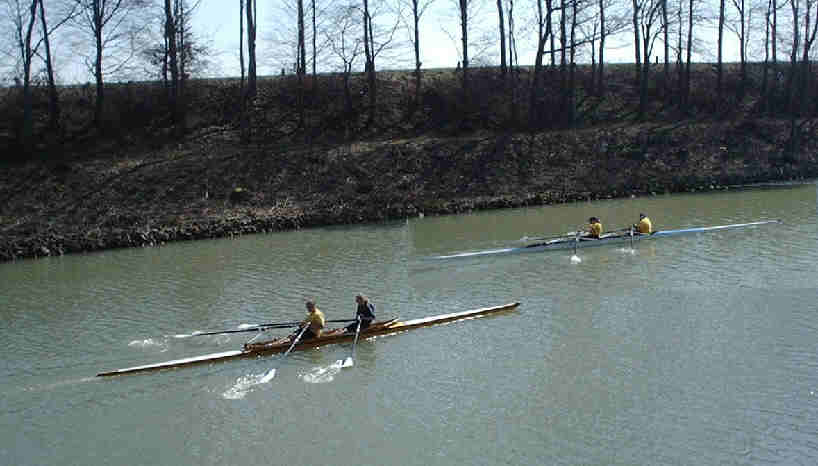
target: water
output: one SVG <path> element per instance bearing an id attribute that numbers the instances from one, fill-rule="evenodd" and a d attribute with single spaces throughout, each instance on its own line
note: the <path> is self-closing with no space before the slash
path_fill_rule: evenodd
<path id="1" fill-rule="evenodd" d="M 818 255 L 815 184 L 773 189 L 639 198 L 418 219 L 386 224 L 320 229 L 0 264 L 0 315 L 5 352 L 0 367 L 0 464 L 18 465 L 415 464 L 539 465 L 816 464 L 818 457 L 818 315 L 815 311 Z M 516 312 L 359 341 L 352 368 L 337 364 L 351 354 L 351 343 L 316 350 L 114 378 L 94 378 L 100 371 L 240 348 L 253 334 L 183 337 L 194 332 L 301 318 L 304 298 L 314 298 L 330 320 L 352 316 L 356 292 L 371 295 L 380 317 L 416 318 L 517 301 L 523 303 Z M 578 250 L 579 262 L 571 261 L 572 250 L 445 260 L 429 259 L 437 255 L 517 245 L 521 237 L 555 234 L 577 229 L 590 215 L 600 216 L 607 230 L 630 224 L 644 210 L 658 229 L 716 225 L 780 217 L 783 224 L 660 239 L 641 243 Z M 276 377 L 262 383 L 259 379 L 275 367 Z"/>

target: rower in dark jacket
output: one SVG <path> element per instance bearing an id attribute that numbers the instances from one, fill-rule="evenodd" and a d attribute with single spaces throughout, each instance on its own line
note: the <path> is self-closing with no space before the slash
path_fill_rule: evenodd
<path id="1" fill-rule="evenodd" d="M 363 330 L 369 327 L 372 322 L 375 318 L 375 306 L 371 303 L 369 301 L 367 297 L 359 294 L 355 298 L 357 304 L 356 317 L 356 322 L 346 327 L 348 332 L 355 333 L 358 324 L 357 320 L 360 319 L 361 324 L 359 329 Z"/>

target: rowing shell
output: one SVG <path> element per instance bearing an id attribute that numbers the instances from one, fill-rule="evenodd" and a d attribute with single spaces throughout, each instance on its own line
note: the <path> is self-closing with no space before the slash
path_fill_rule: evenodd
<path id="1" fill-rule="evenodd" d="M 245 349 L 215 353 L 145 365 L 114 370 L 97 374 L 97 376 L 111 376 L 128 374 L 225 361 L 233 359 L 259 356 L 284 352 L 288 349 L 291 341 L 288 337 L 267 342 L 256 343 L 245 345 Z M 360 338 L 397 333 L 417 328 L 476 318 L 511 310 L 519 306 L 518 301 L 500 306 L 483 308 L 404 321 L 396 319 L 372 323 L 368 328 L 360 331 Z M 336 329 L 327 332 L 320 337 L 301 342 L 294 347 L 293 351 L 315 348 L 326 345 L 340 343 L 353 340 L 355 335 L 342 329 Z"/>
<path id="2" fill-rule="evenodd" d="M 705 227 L 699 227 L 671 230 L 662 230 L 647 234 L 636 234 L 632 236 L 628 233 L 605 233 L 598 239 L 569 237 L 554 239 L 549 241 L 535 243 L 520 247 L 497 249 L 438 256 L 433 257 L 437 259 L 462 258 L 488 255 L 546 251 L 599 246 L 634 242 L 670 236 L 695 233 L 708 232 L 741 228 L 782 222 L 778 220 L 766 220 L 753 222 Z"/>

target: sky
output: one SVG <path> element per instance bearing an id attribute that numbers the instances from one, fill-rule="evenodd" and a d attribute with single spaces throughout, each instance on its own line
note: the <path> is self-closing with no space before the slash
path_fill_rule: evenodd
<path id="1" fill-rule="evenodd" d="M 212 40 L 213 48 L 219 51 L 218 65 L 211 70 L 211 74 L 234 76 L 239 74 L 238 44 L 239 40 L 239 0 L 203 0 L 194 20 L 197 32 Z M 456 0 L 436 0 L 421 19 L 421 60 L 424 68 L 455 67 L 460 59 L 459 44 L 459 18 L 456 12 Z M 282 4 L 281 0 L 270 1 L 262 0 L 258 2 L 258 46 L 259 74 L 279 74 L 283 62 L 264 58 L 277 55 L 273 49 L 277 47 L 264 39 L 270 39 L 271 31 L 280 30 L 280 12 L 275 5 Z M 516 8 L 519 61 L 521 65 L 533 65 L 535 48 L 533 40 L 536 36 L 535 32 L 527 30 L 522 17 L 533 13 L 533 2 L 529 0 L 516 0 Z M 607 62 L 633 62 L 632 33 L 628 32 L 609 39 L 606 47 L 605 58 Z M 476 28 L 496 32 L 497 26 L 496 9 L 494 2 L 485 0 L 483 9 L 472 17 L 483 18 L 483 23 L 476 24 Z M 414 68 L 413 52 L 408 48 L 399 52 L 402 61 L 379 59 L 376 65 L 378 69 Z M 479 47 L 470 50 L 472 64 L 488 61 L 491 65 L 500 63 L 496 44 L 493 49 L 481 52 Z M 712 27 L 702 23 L 696 25 L 696 33 L 703 41 L 703 46 L 715 50 L 716 34 Z M 737 42 L 731 33 L 727 32 L 725 47 L 725 61 L 738 61 Z M 397 36 L 401 42 L 409 46 L 409 37 L 402 29 Z M 693 60 L 716 60 L 714 55 L 698 55 L 694 54 Z M 336 69 L 320 69 L 325 60 L 319 60 L 319 71 L 336 71 Z M 655 47 L 654 55 L 663 53 L 658 49 L 663 46 L 659 42 Z M 577 58 L 582 62 L 590 62 L 590 56 Z M 311 56 L 309 44 L 307 54 Z"/>
<path id="2" fill-rule="evenodd" d="M 203 75 L 209 77 L 237 77 L 240 73 L 238 53 L 239 33 L 239 0 L 202 0 L 193 17 L 194 32 L 208 43 L 213 53 L 211 57 L 212 64 Z M 424 68 L 449 68 L 457 66 L 460 59 L 459 42 L 459 21 L 455 0 L 436 0 L 421 19 L 421 60 Z M 292 48 L 295 36 L 292 19 L 287 19 L 280 9 L 288 0 L 259 0 L 258 5 L 258 71 L 260 75 L 279 74 L 283 66 L 290 70 L 293 59 Z M 472 13 L 475 22 L 470 33 L 475 42 L 479 42 L 480 31 L 487 31 L 494 35 L 488 40 L 489 46 L 470 46 L 471 65 L 498 64 L 497 16 L 495 4 L 489 0 L 479 0 L 482 10 Z M 67 29 L 56 48 L 59 79 L 62 84 L 94 81 L 82 59 L 83 50 L 69 45 L 77 40 Z M 533 16 L 533 0 L 515 0 L 515 14 L 520 65 L 533 64 L 536 34 L 526 22 L 524 16 Z M 402 27 L 398 30 L 393 43 L 401 43 L 404 48 L 394 51 L 392 57 L 385 53 L 379 56 L 376 62 L 376 69 L 410 69 L 414 67 L 413 56 L 407 31 Z M 632 37 L 631 32 L 609 39 L 605 57 L 607 62 L 633 62 Z M 703 39 L 709 50 L 714 50 L 715 30 L 703 24 L 697 24 L 697 35 Z M 319 71 L 339 71 L 339 65 L 330 53 L 318 60 Z M 138 70 L 131 74 L 107 80 L 140 80 L 154 78 Z M 725 46 L 725 61 L 736 61 L 737 47 L 733 41 Z M 388 15 L 381 14 L 377 27 L 382 30 L 390 23 Z M 287 38 L 287 44 L 275 43 L 271 40 L 276 33 Z M 370 0 L 370 5 L 392 3 L 396 0 Z M 694 56 L 695 61 L 714 60 L 713 56 Z M 578 62 L 591 62 L 588 54 L 578 57 Z M 362 58 L 356 61 L 356 70 L 362 69 Z M 330 0 L 318 0 L 319 4 L 326 4 Z M 728 41 L 733 39 L 728 32 Z M 307 52 L 311 57 L 311 46 Z"/>
<path id="3" fill-rule="evenodd" d="M 194 20 L 198 32 L 212 40 L 213 47 L 220 52 L 218 74 L 235 76 L 239 74 L 238 44 L 239 40 L 239 5 L 237 0 L 203 0 Z M 459 46 L 459 18 L 455 16 L 454 0 L 437 0 L 421 19 L 421 60 L 424 68 L 455 67 L 460 59 Z M 270 29 L 276 29 L 276 17 L 278 12 L 271 2 L 263 0 L 258 3 L 258 41 L 259 74 L 279 74 L 281 67 L 280 61 L 274 64 L 262 58 L 266 53 L 271 54 L 272 44 L 263 40 L 270 36 Z M 633 62 L 633 54 L 630 47 L 614 44 L 606 50 L 606 60 L 613 62 Z M 382 60 L 377 64 L 378 68 L 414 68 L 413 53 L 409 48 L 401 52 L 402 61 Z M 528 45 L 519 39 L 521 44 L 518 48 L 520 65 L 533 64 L 534 45 Z M 494 9 L 482 12 L 480 16 L 493 23 L 480 25 L 490 29 L 496 29 L 496 9 L 490 1 L 485 5 Z M 481 54 L 479 50 L 469 50 L 472 54 L 496 64 L 500 61 L 496 49 Z M 408 35 L 400 31 L 399 39 L 409 45 Z M 518 35 L 532 36 L 518 31 Z M 631 40 L 628 34 L 622 40 Z M 526 5 L 520 6 L 521 1 L 516 8 L 521 9 Z M 306 54 L 311 55 L 310 45 Z M 518 10 L 517 15 L 525 14 Z"/>
<path id="4" fill-rule="evenodd" d="M 198 30 L 212 39 L 214 47 L 219 50 L 222 71 L 229 75 L 239 75 L 238 45 L 239 39 L 239 18 L 240 12 L 237 0 L 203 0 L 202 4 L 196 13 L 195 22 Z M 436 10 L 429 10 L 422 19 L 423 32 L 421 36 L 421 58 L 424 68 L 455 67 L 459 59 L 459 52 L 452 40 L 451 34 L 456 34 L 459 24 L 456 18 L 452 18 L 440 8 Z M 265 38 L 269 38 L 270 29 L 275 29 L 278 23 L 277 18 L 279 11 L 267 1 L 263 0 L 258 3 L 259 24 L 257 28 L 259 41 L 257 55 L 261 57 L 273 47 Z M 260 74 L 280 73 L 280 64 L 262 63 Z M 408 49 L 403 54 L 410 62 L 397 66 L 410 68 L 414 66 L 412 60 L 412 52 Z M 400 30 L 399 39 L 408 43 L 408 36 Z M 451 2 L 446 0 L 436 0 L 447 8 Z M 307 55 L 311 55 L 309 44 Z M 260 62 L 266 62 L 262 58 L 258 58 Z"/>

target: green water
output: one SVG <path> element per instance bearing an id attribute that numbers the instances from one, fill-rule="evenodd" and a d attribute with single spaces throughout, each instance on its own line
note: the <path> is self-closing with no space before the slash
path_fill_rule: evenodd
<path id="1" fill-rule="evenodd" d="M 0 315 L 5 354 L 0 365 L 0 465 L 208 465 L 241 464 L 548 465 L 811 464 L 818 462 L 818 320 L 816 186 L 810 184 L 771 189 L 653 197 L 425 218 L 384 224 L 310 230 L 0 264 Z M 94 378 L 99 371 L 239 348 L 252 334 L 188 337 L 192 332 L 301 318 L 304 298 L 315 299 L 330 320 L 351 317 L 357 292 L 370 295 L 380 317 L 416 318 L 517 301 L 522 303 L 517 312 L 359 341 L 353 368 L 340 369 L 334 362 L 350 355 L 350 343 L 291 354 L 114 378 Z M 571 250 L 444 260 L 431 259 L 438 255 L 519 245 L 519 238 L 573 231 L 593 214 L 610 230 L 634 222 L 641 211 L 648 212 L 658 230 L 781 218 L 783 224 L 665 238 L 635 245 L 579 249 L 580 263 L 570 261 Z M 272 367 L 278 374 L 268 383 L 256 383 Z"/>

